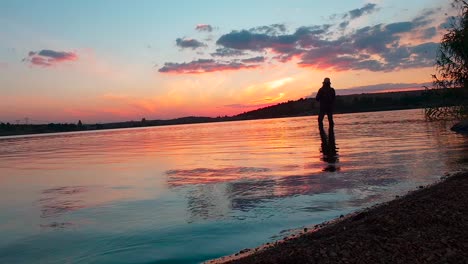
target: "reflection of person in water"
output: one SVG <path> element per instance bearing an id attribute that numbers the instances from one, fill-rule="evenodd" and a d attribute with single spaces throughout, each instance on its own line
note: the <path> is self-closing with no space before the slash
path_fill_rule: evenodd
<path id="1" fill-rule="evenodd" d="M 328 137 L 322 125 L 320 127 L 321 146 L 322 160 L 327 163 L 327 167 L 326 167 L 322 170 L 326 171 L 330 171 L 332 172 L 337 170 L 336 164 L 338 161 L 338 153 L 335 141 L 335 138 L 333 126 L 329 126 L 329 132 Z"/>
<path id="2" fill-rule="evenodd" d="M 333 118 L 333 110 L 336 96 L 334 88 L 331 87 L 331 83 L 330 78 L 325 78 L 323 82 L 323 86 L 321 87 L 317 93 L 316 98 L 316 99 L 320 104 L 318 119 L 318 123 L 320 128 L 323 128 L 323 121 L 325 114 L 327 115 L 329 123 L 329 127 L 333 127 L 334 123 Z"/>

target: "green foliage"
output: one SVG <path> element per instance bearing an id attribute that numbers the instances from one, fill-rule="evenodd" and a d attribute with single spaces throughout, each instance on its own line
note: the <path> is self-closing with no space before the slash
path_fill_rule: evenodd
<path id="1" fill-rule="evenodd" d="M 438 56 L 436 63 L 437 69 L 441 79 L 439 81 L 436 76 L 437 85 L 439 85 L 443 88 L 460 87 L 468 88 L 468 3 L 462 0 L 455 0 L 453 4 L 454 7 L 459 8 L 461 13 L 459 17 L 453 17 L 452 19 L 451 26 L 443 37 L 441 43 Z"/>
<path id="2" fill-rule="evenodd" d="M 430 120 L 454 119 L 458 119 L 458 120 L 466 118 L 466 105 L 459 105 L 455 106 L 437 106 L 429 107 L 425 109 L 425 113 L 426 117 Z"/>
<path id="3" fill-rule="evenodd" d="M 439 96 L 440 100 L 440 105 L 435 105 L 426 109 L 426 116 L 430 119 L 444 119 L 448 118 L 465 119 L 468 117 L 468 3 L 464 0 L 454 0 L 452 6 L 458 9 L 460 13 L 458 17 L 452 17 L 450 26 L 442 39 L 437 57 L 436 64 L 437 74 L 433 74 L 433 87 L 426 89 L 437 90 L 442 90 L 454 88 L 462 88 L 463 92 L 456 105 L 450 106 L 445 106 L 444 98 L 437 92 L 430 93 L 433 96 Z"/>

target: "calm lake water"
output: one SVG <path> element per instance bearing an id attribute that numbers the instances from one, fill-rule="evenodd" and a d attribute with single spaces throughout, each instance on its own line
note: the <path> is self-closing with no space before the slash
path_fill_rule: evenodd
<path id="1" fill-rule="evenodd" d="M 451 122 L 425 122 L 421 110 L 395 111 L 337 115 L 335 132 L 320 133 L 316 125 L 316 116 L 290 118 L 144 128 L 6 138 L 0 140 L 0 263 L 197 263 L 281 238 L 292 229 L 312 225 L 392 198 L 439 179 L 445 173 L 467 168 L 468 156 L 468 138 L 450 131 Z"/>

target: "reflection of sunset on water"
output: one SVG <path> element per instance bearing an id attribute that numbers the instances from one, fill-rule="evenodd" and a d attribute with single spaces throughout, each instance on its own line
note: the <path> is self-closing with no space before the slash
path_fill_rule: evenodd
<path id="1" fill-rule="evenodd" d="M 359 208 L 366 207 L 438 179 L 440 175 L 463 166 L 468 146 L 463 138 L 450 134 L 447 123 L 436 122 L 426 123 L 420 110 L 407 110 L 336 115 L 333 134 L 328 128 L 321 132 L 317 126 L 317 116 L 142 128 L 5 138 L 0 140 L 0 207 L 3 221 L 0 227 L 3 236 L 11 241 L 28 240 L 36 247 L 43 248 L 50 244 L 43 241 L 60 241 L 41 252 L 73 249 L 82 238 L 92 236 L 98 247 L 90 245 L 89 251 L 97 255 L 117 244 L 134 252 L 133 244 L 141 244 L 143 252 L 158 250 L 165 247 L 181 254 L 200 254 L 189 249 L 216 243 L 230 251 L 247 245 L 264 243 L 280 231 L 324 221 Z M 10 247 L 28 251 L 22 244 L 13 243 Z M 61 237 L 62 231 L 67 233 L 65 241 L 50 236 Z M 232 246 L 220 242 L 227 240 L 234 241 Z M 187 243 L 191 246 L 181 248 L 179 243 Z"/>

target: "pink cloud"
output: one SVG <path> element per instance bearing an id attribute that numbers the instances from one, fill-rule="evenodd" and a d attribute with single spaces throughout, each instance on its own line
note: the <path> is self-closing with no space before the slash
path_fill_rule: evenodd
<path id="1" fill-rule="evenodd" d="M 211 25 L 207 24 L 197 24 L 195 28 L 198 31 L 205 31 L 210 32 L 214 29 L 213 28 Z"/>
<path id="2" fill-rule="evenodd" d="M 31 51 L 29 52 L 27 57 L 22 61 L 28 62 L 34 66 L 38 66 L 47 67 L 55 65 L 59 63 L 70 61 L 76 61 L 78 58 L 77 54 L 73 52 L 62 52 L 50 50 L 42 50 L 37 52 Z"/>

